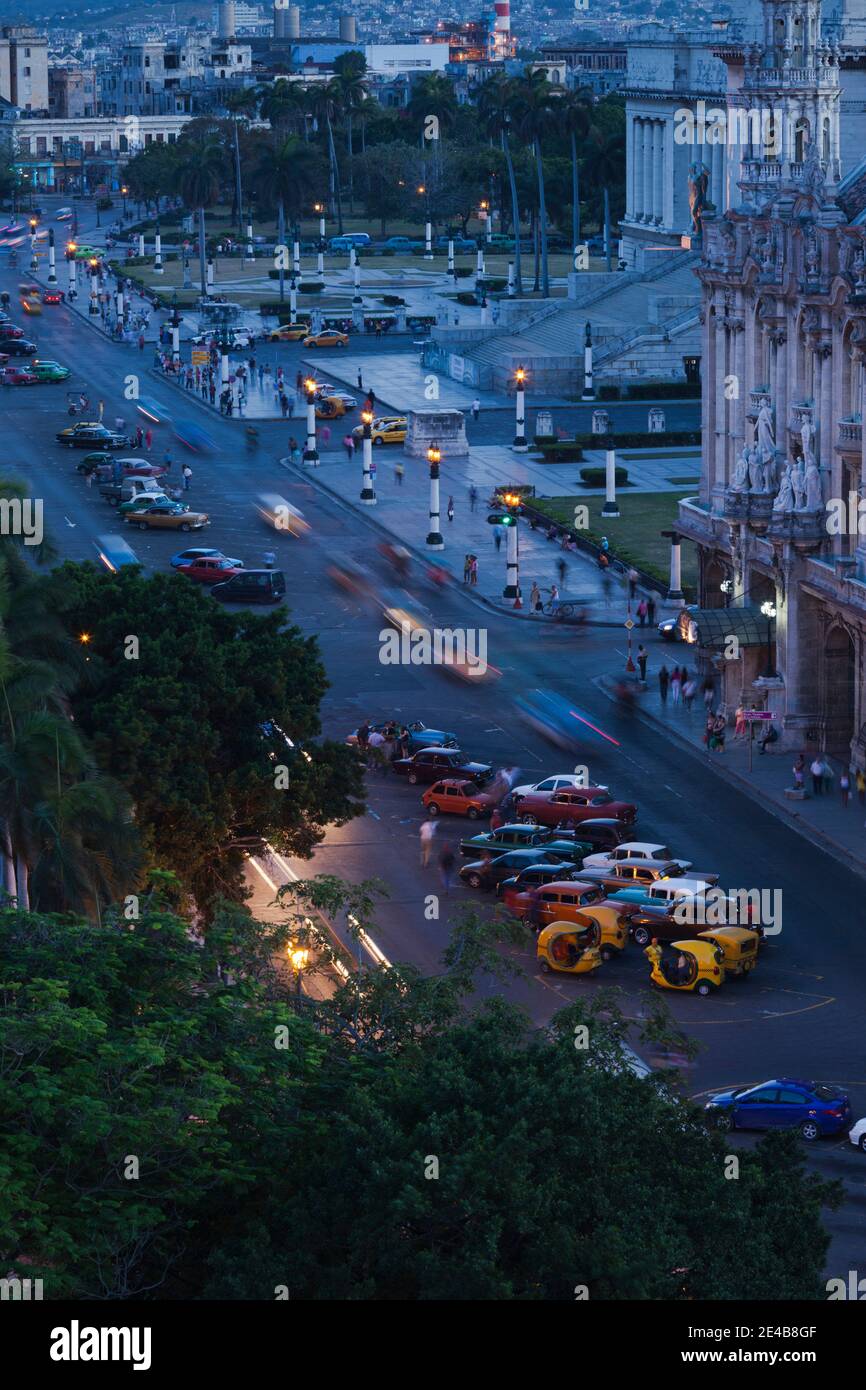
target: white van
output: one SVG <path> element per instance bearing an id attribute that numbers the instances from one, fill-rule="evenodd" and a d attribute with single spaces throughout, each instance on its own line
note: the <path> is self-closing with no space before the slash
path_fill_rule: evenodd
<path id="1" fill-rule="evenodd" d="M 677 877 L 673 879 L 660 879 L 648 885 L 645 890 L 648 897 L 652 900 L 673 906 L 677 901 L 705 894 L 714 886 L 712 882 L 702 879 L 694 879 L 683 877 Z"/>

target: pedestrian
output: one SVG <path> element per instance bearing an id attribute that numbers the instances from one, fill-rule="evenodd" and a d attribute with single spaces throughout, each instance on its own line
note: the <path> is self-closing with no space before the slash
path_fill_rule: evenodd
<path id="1" fill-rule="evenodd" d="M 824 765 L 820 754 L 817 753 L 810 766 L 810 772 L 812 780 L 812 789 L 815 796 L 821 795 L 823 790 Z"/>
<path id="2" fill-rule="evenodd" d="M 476 507 L 477 497 L 477 489 L 473 483 L 469 489 L 470 512 L 474 513 Z"/>
<path id="3" fill-rule="evenodd" d="M 643 645 L 639 645 L 637 658 L 641 681 L 645 683 L 647 666 L 648 654 Z"/>
<path id="4" fill-rule="evenodd" d="M 421 824 L 419 831 L 419 835 L 421 850 L 421 866 L 426 868 L 429 863 L 430 854 L 432 849 L 433 838 L 437 830 L 437 822 L 429 817 Z"/>
<path id="5" fill-rule="evenodd" d="M 405 469 L 402 462 L 398 462 L 395 467 L 395 475 L 398 486 L 402 486 Z"/>
<path id="6" fill-rule="evenodd" d="M 683 701 L 688 711 L 691 712 L 692 704 L 697 691 L 697 684 L 694 679 L 690 678 L 683 682 L 682 691 L 682 695 Z"/>
<path id="7" fill-rule="evenodd" d="M 739 740 L 745 738 L 749 721 L 746 718 L 746 712 L 742 702 L 737 708 L 735 714 L 735 738 Z"/>
<path id="8" fill-rule="evenodd" d="M 322 443 L 325 447 L 330 441 L 331 435 L 331 431 L 328 426 L 324 426 L 319 433 Z"/>
<path id="9" fill-rule="evenodd" d="M 503 538 L 503 531 L 500 525 L 496 524 L 493 529 L 493 538 L 497 553 L 500 552 Z"/>
<path id="10" fill-rule="evenodd" d="M 806 763 L 804 754 L 801 752 L 798 756 L 793 766 L 794 790 L 801 791 L 803 788 Z"/>
<path id="11" fill-rule="evenodd" d="M 537 582 L 533 581 L 530 592 L 530 608 L 532 612 L 542 612 L 542 607 L 541 595 Z"/>
<path id="12" fill-rule="evenodd" d="M 370 731 L 370 723 L 366 719 L 359 727 L 356 735 L 358 747 L 365 753 L 367 749 Z"/>
<path id="13" fill-rule="evenodd" d="M 173 464 L 172 456 L 170 450 L 166 449 L 163 460 L 164 465 L 166 472 L 170 472 Z"/>
<path id="14" fill-rule="evenodd" d="M 636 589 L 639 577 L 638 572 L 633 568 L 628 571 L 629 598 L 633 600 L 636 594 Z"/>
<path id="15" fill-rule="evenodd" d="M 843 769 L 840 775 L 840 779 L 839 783 L 842 806 L 847 808 L 849 798 L 850 786 L 850 777 L 847 769 Z"/>
<path id="16" fill-rule="evenodd" d="M 670 675 L 665 665 L 663 665 L 658 674 L 659 691 L 660 695 L 661 703 L 666 706 L 670 679 Z"/>
<path id="17" fill-rule="evenodd" d="M 105 405 L 104 400 L 100 399 L 98 403 L 98 418 L 101 423 L 104 415 Z"/>
<path id="18" fill-rule="evenodd" d="M 471 409 L 473 420 L 477 422 L 480 415 L 481 404 L 480 399 L 476 397 L 472 402 Z"/>
<path id="19" fill-rule="evenodd" d="M 399 756 L 404 759 L 409 757 L 410 753 L 410 734 L 407 726 L 403 725 L 400 730 L 397 742 L 397 746 L 399 750 Z"/>
<path id="20" fill-rule="evenodd" d="M 671 675 L 670 684 L 672 703 L 677 706 L 680 702 L 682 683 L 682 678 L 679 668 L 675 667 Z"/>
<path id="21" fill-rule="evenodd" d="M 647 610 L 646 600 L 642 598 L 637 607 L 637 614 L 640 628 L 646 626 Z"/>
<path id="22" fill-rule="evenodd" d="M 354 456 L 355 450 L 355 444 L 354 439 L 350 433 L 347 433 L 342 442 L 346 452 L 348 461 L 351 462 Z"/>
<path id="23" fill-rule="evenodd" d="M 303 389 L 304 378 L 301 370 L 299 369 L 296 375 L 296 392 L 300 395 Z"/>
<path id="24" fill-rule="evenodd" d="M 190 489 L 190 480 L 192 476 L 192 470 L 188 463 L 185 463 L 182 470 L 183 483 L 183 487 L 186 492 Z"/>
<path id="25" fill-rule="evenodd" d="M 555 612 L 555 607 L 559 600 L 559 591 L 557 585 L 552 584 L 549 591 L 550 595 L 550 610 Z"/>
<path id="26" fill-rule="evenodd" d="M 715 750 L 721 753 L 724 752 L 726 729 L 726 722 L 725 717 L 720 711 L 716 716 L 713 725 L 713 734 L 715 742 Z"/>
<path id="27" fill-rule="evenodd" d="M 86 485 L 88 488 L 92 488 L 94 477 L 94 470 L 92 469 L 86 474 Z"/>
<path id="28" fill-rule="evenodd" d="M 263 557 L 265 568 L 269 570 L 273 570 L 276 558 L 274 551 L 269 550 L 265 552 Z M 359 737 L 359 743 L 360 741 L 360 735 Z"/>
<path id="29" fill-rule="evenodd" d="M 263 384 L 265 372 L 265 366 L 260 362 L 257 369 L 259 387 L 260 391 L 263 389 Z"/>
<path id="30" fill-rule="evenodd" d="M 557 568 L 560 585 L 564 588 L 565 584 L 567 565 L 564 559 L 560 557 L 557 561 Z"/>
<path id="31" fill-rule="evenodd" d="M 714 703 L 714 683 L 710 677 L 705 677 L 702 687 L 703 693 L 703 698 L 706 710 L 709 711 Z"/>
<path id="32" fill-rule="evenodd" d="M 464 559 L 463 581 L 466 585 L 469 583 L 471 568 L 470 554 L 466 552 Z"/>
<path id="33" fill-rule="evenodd" d="M 453 523 L 454 517 L 454 501 L 453 496 L 449 496 L 447 507 L 447 516 L 449 523 Z"/>
<path id="34" fill-rule="evenodd" d="M 648 623 L 651 627 L 655 624 L 656 608 L 656 602 L 654 596 L 650 595 L 647 600 L 647 617 Z"/>
<path id="35" fill-rule="evenodd" d="M 474 555 L 470 555 L 470 586 L 477 586 L 478 570 L 477 557 Z"/>
<path id="36" fill-rule="evenodd" d="M 866 805 L 866 777 L 862 769 L 858 769 L 856 775 L 856 785 L 858 797 L 861 806 Z"/>
<path id="37" fill-rule="evenodd" d="M 362 371 L 361 367 L 359 365 L 357 372 L 357 389 L 362 392 L 364 389 Z"/>
<path id="38" fill-rule="evenodd" d="M 442 847 L 439 854 L 439 872 L 444 892 L 447 896 L 450 891 L 451 882 L 455 861 L 455 856 L 451 845 L 446 842 Z"/>
<path id="39" fill-rule="evenodd" d="M 287 418 L 288 410 L 288 404 L 289 406 L 288 398 L 285 392 L 281 392 L 279 399 L 280 408 L 281 410 L 283 419 Z"/>
<path id="40" fill-rule="evenodd" d="M 290 460 L 292 464 L 298 463 L 300 451 L 298 443 L 294 438 L 290 438 L 289 445 Z"/>
<path id="41" fill-rule="evenodd" d="M 143 351 L 145 346 L 145 341 L 144 334 L 140 332 L 138 339 L 138 346 L 140 351 Z"/>

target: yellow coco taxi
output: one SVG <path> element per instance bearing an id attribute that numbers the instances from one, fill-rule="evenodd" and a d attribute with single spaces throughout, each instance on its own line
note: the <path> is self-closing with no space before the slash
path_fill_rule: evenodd
<path id="1" fill-rule="evenodd" d="M 572 974 L 589 974 L 602 965 L 602 954 L 599 949 L 600 929 L 596 923 L 592 922 L 583 927 L 578 923 L 561 921 L 553 923 L 540 932 L 537 939 L 537 957 L 541 970 L 546 973 L 554 971 Z"/>
<path id="2" fill-rule="evenodd" d="M 580 910 L 582 916 L 598 924 L 600 931 L 600 950 L 604 960 L 614 959 L 620 956 L 625 949 L 629 939 L 629 933 L 627 923 L 619 909 L 609 903 L 585 904 Z"/>
<path id="3" fill-rule="evenodd" d="M 698 939 L 710 941 L 722 950 L 724 958 L 723 962 L 725 977 L 730 976 L 744 978 L 757 966 L 758 947 L 760 938 L 757 932 L 734 926 L 714 928 L 700 933 Z"/>
<path id="4" fill-rule="evenodd" d="M 705 997 L 723 985 L 725 979 L 724 956 L 722 948 L 710 940 L 692 939 L 670 943 L 670 951 L 658 950 L 658 954 L 651 962 L 650 982 L 661 988 L 686 992 L 694 992 Z"/>

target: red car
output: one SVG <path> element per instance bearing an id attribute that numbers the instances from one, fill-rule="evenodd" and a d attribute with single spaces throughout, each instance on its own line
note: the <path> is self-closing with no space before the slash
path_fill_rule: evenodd
<path id="1" fill-rule="evenodd" d="M 193 562 L 177 566 L 177 572 L 183 574 L 192 579 L 207 584 L 225 581 L 242 572 L 242 567 L 234 565 L 230 559 L 223 557 L 200 557 Z"/>
<path id="2" fill-rule="evenodd" d="M 556 792 L 532 792 L 520 798 L 517 807 L 518 818 L 525 823 L 533 822 L 553 827 L 562 824 L 567 827 L 585 820 L 600 817 L 613 817 L 629 826 L 636 820 L 637 808 L 634 804 L 614 800 L 606 789 L 595 787 L 578 788 L 565 788 Z"/>
<path id="3" fill-rule="evenodd" d="M 0 338 L 23 338 L 24 334 L 24 330 L 16 326 L 10 322 L 0 323 Z"/>
<path id="4" fill-rule="evenodd" d="M 20 386 L 32 384 L 38 384 L 38 377 L 33 373 L 21 368 L 8 366 L 3 369 L 0 381 L 3 385 L 10 386 Z"/>
<path id="5" fill-rule="evenodd" d="M 64 292 L 60 290 L 47 290 L 43 292 L 42 299 L 43 304 L 54 305 L 62 303 L 64 299 Z"/>

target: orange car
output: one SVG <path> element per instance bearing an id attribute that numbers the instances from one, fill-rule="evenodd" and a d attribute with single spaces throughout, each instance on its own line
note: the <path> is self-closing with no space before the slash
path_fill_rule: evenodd
<path id="1" fill-rule="evenodd" d="M 458 780 L 446 779 L 435 782 L 422 795 L 422 802 L 432 817 L 445 812 L 460 815 L 473 820 L 490 813 L 497 801 L 497 797 L 479 790 L 477 783 L 469 780 Z"/>

